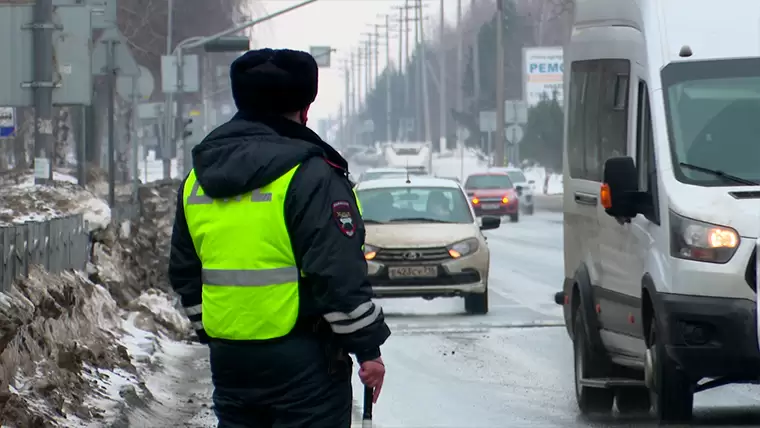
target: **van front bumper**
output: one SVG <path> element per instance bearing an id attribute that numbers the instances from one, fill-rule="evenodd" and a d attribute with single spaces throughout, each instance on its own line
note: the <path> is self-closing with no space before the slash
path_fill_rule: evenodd
<path id="1" fill-rule="evenodd" d="M 760 350 L 758 346 L 756 312 L 756 302 L 746 299 L 692 296 L 658 293 L 657 298 L 656 309 L 663 340 L 669 355 L 684 371 L 696 379 L 708 377 L 734 377 L 738 380 L 750 380 L 760 378 Z"/>

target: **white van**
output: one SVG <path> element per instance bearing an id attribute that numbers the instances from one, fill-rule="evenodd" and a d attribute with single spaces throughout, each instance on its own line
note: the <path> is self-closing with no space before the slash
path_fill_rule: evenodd
<path id="1" fill-rule="evenodd" d="M 653 406 L 657 418 L 664 422 L 686 421 L 691 417 L 694 393 L 729 383 L 757 382 L 760 376 L 756 312 L 756 242 L 760 226 L 760 17 L 759 0 L 578 0 L 571 42 L 565 51 L 564 236 L 565 282 L 555 300 L 563 306 L 568 332 L 574 343 L 577 401 L 582 412 L 611 412 L 614 400 L 620 413 L 649 411 Z"/>

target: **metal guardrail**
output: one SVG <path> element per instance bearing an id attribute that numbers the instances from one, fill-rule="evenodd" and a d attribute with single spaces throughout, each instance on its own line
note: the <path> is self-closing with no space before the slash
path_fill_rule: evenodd
<path id="1" fill-rule="evenodd" d="M 16 279 L 28 276 L 31 266 L 40 265 L 50 272 L 57 273 L 68 269 L 85 270 L 89 256 L 90 237 L 82 215 L 74 215 L 40 222 L 31 222 L 5 227 L 0 227 L 0 291 L 7 291 Z"/>

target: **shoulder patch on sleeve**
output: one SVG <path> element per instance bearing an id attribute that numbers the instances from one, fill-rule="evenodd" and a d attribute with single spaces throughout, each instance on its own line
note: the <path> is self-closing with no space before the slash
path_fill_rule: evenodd
<path id="1" fill-rule="evenodd" d="M 350 203 L 344 199 L 333 203 L 331 207 L 334 220 L 340 231 L 349 238 L 354 236 L 356 232 L 356 227 L 353 209 Z"/>

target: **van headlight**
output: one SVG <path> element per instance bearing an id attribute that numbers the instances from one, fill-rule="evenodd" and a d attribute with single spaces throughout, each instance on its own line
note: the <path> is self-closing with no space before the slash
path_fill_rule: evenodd
<path id="1" fill-rule="evenodd" d="M 724 226 L 715 225 L 683 217 L 670 211 L 671 249 L 671 255 L 676 258 L 715 263 L 726 263 L 733 257 L 740 243 L 740 236 L 734 229 Z"/>
<path id="2" fill-rule="evenodd" d="M 365 257 L 365 260 L 372 260 L 376 257 L 378 249 L 377 247 L 367 244 L 365 244 L 363 248 L 364 253 Z"/>
<path id="3" fill-rule="evenodd" d="M 471 238 L 466 240 L 458 242 L 447 247 L 449 253 L 451 257 L 455 259 L 469 255 L 473 253 L 478 249 L 479 245 L 478 240 L 474 238 Z"/>

